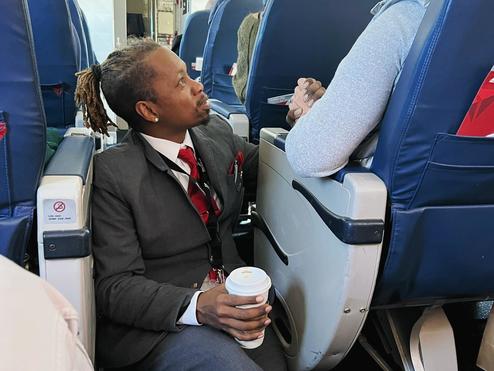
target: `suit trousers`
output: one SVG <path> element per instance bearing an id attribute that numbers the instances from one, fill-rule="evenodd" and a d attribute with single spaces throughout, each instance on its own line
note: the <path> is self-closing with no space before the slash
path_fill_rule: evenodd
<path id="1" fill-rule="evenodd" d="M 256 349 L 244 349 L 230 336 L 223 332 L 207 326 L 187 326 L 184 330 L 174 333 L 169 333 L 144 359 L 133 365 L 123 368 L 119 368 L 118 371 L 220 371 L 286 371 L 287 367 L 282 348 L 271 327 L 266 328 L 264 343 Z"/>

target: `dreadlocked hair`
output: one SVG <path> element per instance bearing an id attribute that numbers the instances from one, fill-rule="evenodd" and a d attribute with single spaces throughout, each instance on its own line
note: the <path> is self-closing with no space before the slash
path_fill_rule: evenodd
<path id="1" fill-rule="evenodd" d="M 147 55 L 161 47 L 159 44 L 150 39 L 142 39 L 130 38 L 127 46 L 111 53 L 101 65 L 94 65 L 78 73 L 77 87 L 75 94 L 76 104 L 81 107 L 85 125 L 100 133 L 108 135 L 108 126 L 117 126 L 108 116 L 100 96 L 100 88 L 110 108 L 127 122 L 131 128 L 144 123 L 143 119 L 135 110 L 135 104 L 141 100 L 157 101 L 151 84 L 156 72 L 144 61 Z"/>
<path id="2" fill-rule="evenodd" d="M 100 94 L 100 89 L 101 67 L 96 64 L 76 74 L 78 78 L 75 96 L 76 105 L 82 108 L 83 118 L 85 126 L 92 129 L 97 132 L 108 135 L 108 126 L 116 126 L 114 122 L 109 118 L 103 104 Z"/>

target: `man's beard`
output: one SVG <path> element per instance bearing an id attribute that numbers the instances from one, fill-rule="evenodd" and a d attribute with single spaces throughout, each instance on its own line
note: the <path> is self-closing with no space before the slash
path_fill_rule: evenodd
<path id="1" fill-rule="evenodd" d="M 207 116 L 208 117 L 206 117 L 199 122 L 198 126 L 202 126 L 200 125 L 206 126 L 210 121 L 210 117 L 209 112 Z"/>

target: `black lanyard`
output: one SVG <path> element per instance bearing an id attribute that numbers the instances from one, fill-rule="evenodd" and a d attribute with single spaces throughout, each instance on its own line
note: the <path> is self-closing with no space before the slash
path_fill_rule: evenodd
<path id="1" fill-rule="evenodd" d="M 188 176 L 190 182 L 196 186 L 205 196 L 208 209 L 208 220 L 206 224 L 206 227 L 210 237 L 210 241 L 208 244 L 208 256 L 211 267 L 217 269 L 223 269 L 222 254 L 222 244 L 219 229 L 219 221 L 212 203 L 213 197 L 207 174 L 205 168 L 200 160 L 199 156 L 196 156 L 199 174 L 199 179 L 194 179 L 184 170 L 174 162 L 160 153 L 161 156 L 170 169 L 179 172 Z"/>

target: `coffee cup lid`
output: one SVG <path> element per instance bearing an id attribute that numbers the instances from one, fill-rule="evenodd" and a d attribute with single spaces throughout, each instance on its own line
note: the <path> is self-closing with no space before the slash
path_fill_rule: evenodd
<path id="1" fill-rule="evenodd" d="M 268 290 L 271 286 L 271 279 L 262 269 L 255 267 L 240 267 L 231 272 L 226 281 L 226 288 L 229 293 L 242 296 L 258 295 Z"/>

